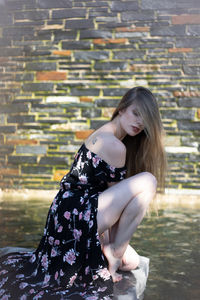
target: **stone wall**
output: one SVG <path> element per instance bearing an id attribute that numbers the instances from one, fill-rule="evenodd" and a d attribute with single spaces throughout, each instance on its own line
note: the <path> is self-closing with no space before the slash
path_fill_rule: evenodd
<path id="1" fill-rule="evenodd" d="M 10 188 L 53 189 L 58 187 L 59 180 L 70 168 L 75 153 L 85 138 L 95 129 L 109 120 L 114 109 L 121 97 L 129 88 L 139 85 L 147 87 L 154 92 L 158 100 L 166 133 L 166 150 L 169 158 L 170 174 L 167 187 L 178 189 L 198 189 L 200 185 L 199 153 L 200 105 L 200 0 L 142 0 L 128 1 L 34 0 L 0 0 L 0 160 L 2 165 L 0 171 L 0 188 Z"/>

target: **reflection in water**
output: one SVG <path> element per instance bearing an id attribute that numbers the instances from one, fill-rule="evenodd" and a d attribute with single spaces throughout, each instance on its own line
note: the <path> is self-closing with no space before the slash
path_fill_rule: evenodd
<path id="1" fill-rule="evenodd" d="M 145 256 L 150 258 L 150 270 L 144 300 L 195 300 L 200 299 L 200 225 L 200 210 L 188 209 L 181 208 L 176 210 L 171 209 L 159 210 L 159 217 L 152 215 L 151 217 L 145 218 L 132 239 L 132 245 L 140 255 Z M 8 200 L 0 202 L 0 247 L 13 246 L 36 248 L 42 235 L 50 202 L 46 200 L 42 202 L 41 200 L 11 201 Z"/>

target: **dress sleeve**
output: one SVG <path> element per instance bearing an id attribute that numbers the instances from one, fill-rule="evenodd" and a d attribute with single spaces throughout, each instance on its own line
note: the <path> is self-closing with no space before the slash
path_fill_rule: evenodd
<path id="1" fill-rule="evenodd" d="M 126 166 L 120 168 L 114 167 L 110 165 L 100 158 L 94 156 L 92 161 L 95 172 L 95 177 L 97 177 L 101 180 L 108 182 L 116 182 L 121 180 L 125 178 L 126 173 L 127 169 Z"/>

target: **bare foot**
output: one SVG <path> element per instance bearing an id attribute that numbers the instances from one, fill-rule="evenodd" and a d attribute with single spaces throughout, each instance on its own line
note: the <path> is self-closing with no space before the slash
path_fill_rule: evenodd
<path id="1" fill-rule="evenodd" d="M 120 266 L 119 269 L 123 271 L 130 271 L 136 269 L 138 267 L 140 260 L 140 258 L 137 252 L 129 245 L 128 245 L 126 250 L 122 258 L 122 261 Z"/>
<path id="2" fill-rule="evenodd" d="M 121 264 L 121 259 L 114 256 L 114 252 L 111 246 L 111 244 L 106 244 L 108 245 L 104 245 L 103 250 L 104 253 L 108 261 L 109 265 L 108 269 L 112 277 L 113 282 L 117 282 L 121 280 L 122 279 L 122 275 L 116 272 L 119 267 Z"/>

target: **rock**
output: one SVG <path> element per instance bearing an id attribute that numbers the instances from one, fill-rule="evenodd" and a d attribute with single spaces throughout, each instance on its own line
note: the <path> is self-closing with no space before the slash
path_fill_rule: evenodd
<path id="1" fill-rule="evenodd" d="M 149 271 L 149 258 L 142 256 L 140 256 L 140 262 L 138 268 L 129 272 L 122 271 L 118 272 L 124 276 L 120 282 L 114 284 L 114 295 L 113 299 L 116 300 L 142 300 L 143 298 L 143 294 L 145 289 Z M 5 248 L 0 248 L 0 257 L 9 253 L 18 252 L 34 251 L 33 250 L 35 249 L 16 247 L 3 247 Z"/>

